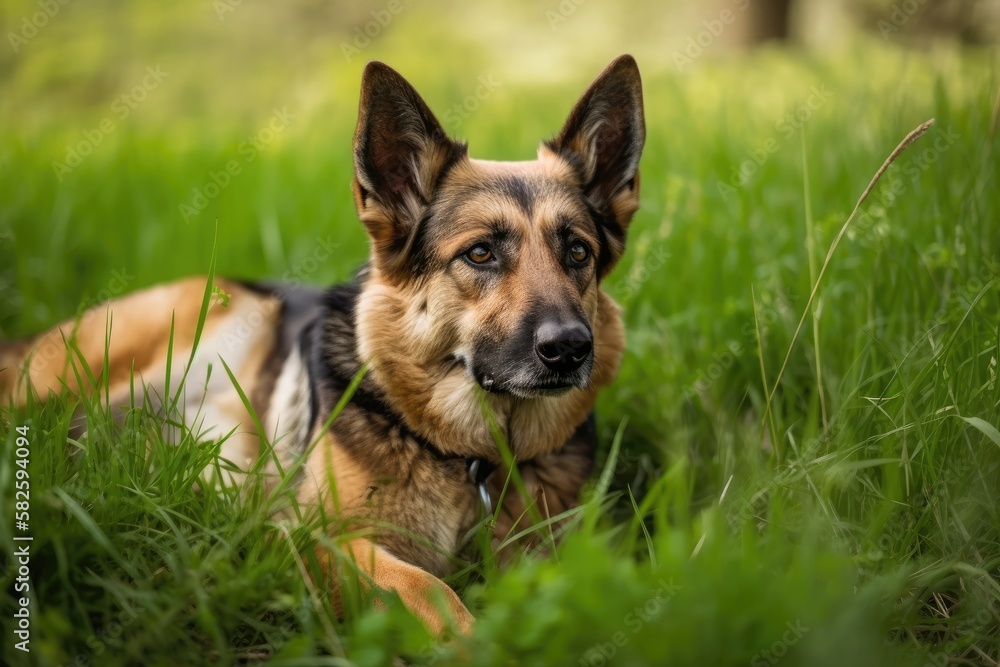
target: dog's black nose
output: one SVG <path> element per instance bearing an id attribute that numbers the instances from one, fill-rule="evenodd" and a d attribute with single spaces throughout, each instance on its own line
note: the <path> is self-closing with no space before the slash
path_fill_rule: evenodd
<path id="1" fill-rule="evenodd" d="M 585 361 L 591 352 L 593 344 L 590 330 L 581 323 L 566 324 L 557 320 L 545 320 L 535 332 L 535 352 L 546 367 L 556 372 L 565 373 L 578 369 Z"/>

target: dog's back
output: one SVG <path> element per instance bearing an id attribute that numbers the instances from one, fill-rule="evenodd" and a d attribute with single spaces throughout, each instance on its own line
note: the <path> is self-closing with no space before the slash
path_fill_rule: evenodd
<path id="1" fill-rule="evenodd" d="M 123 414 L 122 408 L 144 404 L 164 419 L 167 440 L 176 440 L 180 435 L 169 432 L 182 424 L 197 437 L 219 439 L 232 432 L 224 441 L 220 456 L 244 469 L 258 458 L 259 437 L 236 385 L 264 412 L 288 351 L 287 338 L 310 312 L 316 313 L 319 291 L 305 289 L 278 291 L 217 278 L 205 308 L 207 277 L 196 277 L 148 288 L 96 306 L 34 338 L 0 344 L 0 402 L 18 407 L 27 403 L 29 392 L 39 401 L 64 393 L 79 396 L 95 394 L 108 397 L 112 414 Z M 286 317 L 285 297 L 292 302 L 291 317 Z M 231 369 L 236 382 L 229 377 L 222 362 Z"/>

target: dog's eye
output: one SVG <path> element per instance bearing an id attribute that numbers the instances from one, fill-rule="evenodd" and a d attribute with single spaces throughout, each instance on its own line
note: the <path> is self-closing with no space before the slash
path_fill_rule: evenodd
<path id="1" fill-rule="evenodd" d="M 484 244 L 477 244 L 470 249 L 465 253 L 465 257 L 474 264 L 484 264 L 494 259 L 494 256 L 490 248 Z"/>
<path id="2" fill-rule="evenodd" d="M 577 242 L 571 245 L 568 252 L 570 259 L 577 264 L 582 264 L 589 258 L 590 254 L 589 248 L 585 244 Z"/>

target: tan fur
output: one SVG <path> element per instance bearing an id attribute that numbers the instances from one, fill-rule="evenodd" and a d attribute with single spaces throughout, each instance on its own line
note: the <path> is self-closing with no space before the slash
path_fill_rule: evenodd
<path id="1" fill-rule="evenodd" d="M 429 630 L 436 635 L 442 635 L 450 626 L 463 635 L 472 631 L 474 618 L 453 590 L 437 578 L 428 576 L 427 572 L 392 555 L 369 539 L 358 538 L 341 545 L 340 549 L 352 558 L 362 571 L 368 574 L 372 584 L 381 589 L 398 593 L 402 601 L 415 615 L 424 620 Z M 337 568 L 332 555 L 326 548 L 320 547 L 316 553 L 329 587 L 337 589 Z M 444 601 L 444 608 L 439 608 L 434 602 L 439 599 Z M 342 611 L 338 595 L 338 613 Z M 370 587 L 363 581 L 364 586 L 370 593 Z"/>
<path id="2" fill-rule="evenodd" d="M 154 409 L 163 413 L 172 397 L 165 396 L 167 352 L 172 348 L 171 395 L 176 391 L 189 360 L 203 300 L 206 278 L 196 277 L 170 284 L 152 287 L 89 309 L 78 318 L 60 323 L 20 349 L 20 355 L 0 373 L 0 401 L 23 407 L 30 392 L 42 402 L 52 394 L 88 395 L 94 393 L 102 397 L 105 383 L 113 409 L 127 408 L 132 392 L 137 393 L 137 403 L 146 395 Z M 214 284 L 230 295 L 228 306 L 213 297 L 204 324 L 198 355 L 191 367 L 176 409 L 197 436 L 218 438 L 237 427 L 222 447 L 222 457 L 245 470 L 258 457 L 259 445 L 252 421 L 218 358 L 224 354 L 241 386 L 249 393 L 261 371 L 262 363 L 273 345 L 276 309 L 267 299 L 223 278 Z M 102 376 L 107 348 L 108 377 Z M 242 476 L 236 471 L 228 481 L 238 481 Z M 96 385 L 88 381 L 88 373 L 98 380 Z M 173 327 L 173 348 L 169 346 Z"/>

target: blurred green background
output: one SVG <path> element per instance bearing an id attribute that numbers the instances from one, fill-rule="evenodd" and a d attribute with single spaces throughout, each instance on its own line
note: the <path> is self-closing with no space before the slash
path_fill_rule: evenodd
<path id="1" fill-rule="evenodd" d="M 454 135 L 469 139 L 473 155 L 501 159 L 530 159 L 540 140 L 556 132 L 575 97 L 612 57 L 627 51 L 637 56 L 646 78 L 650 139 L 645 165 L 654 172 L 649 188 L 677 187 L 682 198 L 692 193 L 682 178 L 710 167 L 727 183 L 734 164 L 713 161 L 712 152 L 732 151 L 736 162 L 772 134 L 783 143 L 780 159 L 798 153 L 798 137 L 775 133 L 775 123 L 804 103 L 818 83 L 831 89 L 835 107 L 856 109 L 862 117 L 838 117 L 831 105 L 808 119 L 816 137 L 829 125 L 857 137 L 862 152 L 872 124 L 903 130 L 922 118 L 912 100 L 944 76 L 958 103 L 976 91 L 989 96 L 989 55 L 961 59 L 951 45 L 996 39 L 1000 15 L 997 2 L 803 2 L 625 3 L 576 2 L 480 4 L 399 0 L 395 3 L 237 2 L 122 3 L 39 0 L 33 3 L 5 2 L 0 17 L 9 48 L 0 50 L 4 142 L 0 330 L 8 336 L 35 330 L 75 310 L 81 297 L 92 296 L 109 281 L 108 267 L 125 264 L 131 288 L 205 269 L 214 224 L 222 231 L 221 272 L 277 276 L 309 255 L 315 237 L 332 233 L 343 243 L 344 261 L 321 267 L 312 279 L 321 283 L 344 277 L 364 257 L 363 238 L 349 201 L 349 155 L 361 68 L 370 59 L 383 59 L 412 80 Z M 195 216 L 185 216 L 180 204 L 191 204 L 233 158 L 243 171 Z M 282 130 L 245 153 L 242 142 L 265 131 L 277 109 L 291 115 Z M 638 228 L 668 220 L 649 198 Z M 838 75 L 857 81 L 849 90 L 830 88 Z M 693 150 L 690 133 L 710 130 L 706 141 Z M 854 155 L 836 155 L 839 166 L 855 164 Z M 758 182 L 777 167 L 765 165 L 753 180 Z M 27 179 L 27 165 L 49 168 Z M 715 195 L 711 180 L 697 185 Z M 781 28 L 773 14 L 787 12 Z M 783 31 L 785 40 L 765 39 Z"/>
<path id="2" fill-rule="evenodd" d="M 42 664 L 392 664 L 398 654 L 417 664 L 996 665 L 1000 603 L 1000 436 L 997 140 L 999 1 L 915 0 L 644 2 L 561 1 L 473 3 L 392 0 L 352 3 L 37 0 L 0 5 L 0 339 L 25 336 L 111 296 L 208 269 L 216 236 L 219 275 L 329 283 L 347 278 L 367 257 L 366 239 L 352 207 L 350 153 L 361 69 L 370 58 L 384 60 L 413 82 L 450 133 L 468 140 L 473 157 L 527 160 L 556 131 L 587 84 L 617 54 L 633 52 L 643 73 L 648 137 L 641 167 L 642 206 L 631 228 L 627 256 L 604 286 L 624 307 L 630 347 L 618 382 L 600 398 L 600 465 L 609 487 L 594 484 L 580 525 L 552 559 L 525 557 L 503 572 L 481 554 L 451 580 L 480 618 L 474 638 L 446 646 L 431 642 L 396 604 L 382 614 L 361 603 L 341 621 L 313 602 L 287 546 L 254 499 L 196 497 L 182 474 L 124 476 L 114 451 L 140 451 L 145 441 L 115 427 L 71 448 L 105 454 L 66 460 L 62 451 L 74 405 L 57 405 L 6 418 L 30 421 L 49 447 L 33 461 L 38 587 L 35 655 L 14 654 L 5 635 L 4 660 Z M 933 116 L 937 124 L 890 167 L 837 247 L 798 339 L 794 333 L 827 252 L 872 175 L 907 132 Z M 13 432 L 6 428 L 0 488 L 9 507 Z M 611 455 L 610 442 L 625 420 L 621 451 Z M 783 370 L 770 410 L 766 396 Z M 5 592 L 3 618 L 15 603 Z"/>

